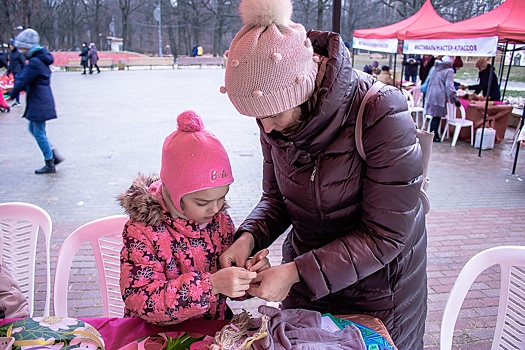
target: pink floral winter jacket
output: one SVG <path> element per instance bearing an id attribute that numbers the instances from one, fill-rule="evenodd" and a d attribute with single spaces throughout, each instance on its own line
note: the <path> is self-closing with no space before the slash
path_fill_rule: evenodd
<path id="1" fill-rule="evenodd" d="M 162 324 L 175 324 L 191 318 L 224 319 L 231 314 L 224 295 L 213 295 L 209 277 L 219 269 L 219 256 L 231 245 L 234 232 L 234 226 L 229 215 L 222 211 L 215 215 L 212 221 L 204 227 L 193 221 L 181 218 L 173 218 L 166 208 L 160 191 L 162 186 L 157 176 L 145 176 L 139 175 L 128 190 L 119 196 L 119 201 L 130 217 L 124 228 L 123 235 L 124 246 L 121 252 L 121 267 L 120 288 L 126 307 L 124 317 L 139 317 L 151 323 Z"/>

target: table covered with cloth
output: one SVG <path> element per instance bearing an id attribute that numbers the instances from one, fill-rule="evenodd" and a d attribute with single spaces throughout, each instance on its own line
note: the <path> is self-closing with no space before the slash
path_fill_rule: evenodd
<path id="1" fill-rule="evenodd" d="M 495 129 L 496 133 L 495 143 L 499 143 L 504 140 L 506 131 L 512 114 L 513 106 L 502 104 L 494 104 L 488 106 L 485 128 L 491 128 Z M 466 112 L 466 119 L 470 120 L 474 122 L 474 136 L 477 128 L 482 127 L 483 123 L 485 107 L 485 101 L 471 102 L 464 99 L 459 99 Z M 459 137 L 462 141 L 470 142 L 470 128 L 462 128 Z M 460 116 L 458 112 L 457 116 Z"/>
<path id="2" fill-rule="evenodd" d="M 193 332 L 214 337 L 215 333 L 221 330 L 230 321 L 209 320 L 197 319 L 184 321 L 178 324 L 167 326 L 161 326 L 149 323 L 139 318 L 78 318 L 81 320 L 88 323 L 98 330 L 103 337 L 107 350 L 113 350 L 118 349 L 138 339 L 159 333 L 168 332 Z M 367 315 L 349 315 L 345 316 L 337 316 L 363 325 L 376 331 L 382 335 L 393 344 L 391 337 L 382 322 L 377 318 Z M 0 319 L 0 325 L 8 323 L 18 319 Z"/>

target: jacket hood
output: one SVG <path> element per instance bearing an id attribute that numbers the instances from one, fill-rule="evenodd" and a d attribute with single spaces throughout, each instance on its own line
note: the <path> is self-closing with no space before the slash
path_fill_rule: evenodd
<path id="1" fill-rule="evenodd" d="M 438 71 L 444 70 L 448 68 L 452 68 L 452 63 L 450 62 L 442 62 L 438 60 L 439 61 L 435 61 L 434 66 L 435 66 L 435 70 Z"/>
<path id="2" fill-rule="evenodd" d="M 41 49 L 35 51 L 31 56 L 31 58 L 37 58 L 41 61 L 47 66 L 49 66 L 54 63 L 54 59 L 52 55 L 47 49 L 42 47 Z"/>
<path id="3" fill-rule="evenodd" d="M 119 195 L 117 199 L 122 207 L 132 220 L 144 223 L 149 226 L 157 225 L 162 220 L 162 202 L 157 194 L 160 186 L 155 186 L 155 182 L 160 185 L 160 177 L 155 174 L 147 175 L 139 174 L 133 181 L 131 186 L 123 193 Z"/>

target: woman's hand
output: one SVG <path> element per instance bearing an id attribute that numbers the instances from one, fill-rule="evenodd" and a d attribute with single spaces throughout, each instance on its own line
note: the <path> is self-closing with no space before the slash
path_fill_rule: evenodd
<path id="1" fill-rule="evenodd" d="M 245 232 L 220 256 L 219 260 L 222 268 L 234 266 L 244 267 L 254 247 L 254 239 L 251 233 Z"/>
<path id="2" fill-rule="evenodd" d="M 256 296 L 267 301 L 280 302 L 286 298 L 293 284 L 294 284 L 300 281 L 297 269 L 295 263 L 291 262 L 283 265 L 275 266 L 257 274 L 257 277 L 253 279 L 247 292 L 251 295 Z"/>
<path id="3" fill-rule="evenodd" d="M 268 257 L 269 251 L 267 248 L 264 249 L 258 252 L 251 258 L 249 258 L 246 262 L 246 266 L 244 267 L 250 271 L 254 271 L 258 273 L 263 271 L 266 270 L 271 267 Z"/>
<path id="4" fill-rule="evenodd" d="M 213 294 L 222 294 L 233 298 L 243 297 L 248 289 L 249 289 L 251 281 L 257 276 L 257 273 L 249 271 L 241 267 L 229 267 L 217 271 L 210 276 L 210 281 L 212 288 Z"/>

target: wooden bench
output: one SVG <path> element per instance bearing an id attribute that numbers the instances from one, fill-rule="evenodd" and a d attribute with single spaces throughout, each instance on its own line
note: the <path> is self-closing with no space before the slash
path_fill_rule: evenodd
<path id="1" fill-rule="evenodd" d="M 224 60 L 222 57 L 204 56 L 191 57 L 187 56 L 180 56 L 176 58 L 176 63 L 179 68 L 185 66 L 198 66 L 202 69 L 202 66 L 215 65 L 224 68 Z"/>
<path id="2" fill-rule="evenodd" d="M 83 69 L 83 68 L 80 62 L 80 57 L 72 59 L 68 59 L 67 66 L 66 64 L 65 69 L 66 71 L 73 70 L 79 70 Z M 97 65 L 101 68 L 110 68 L 112 71 L 115 66 L 115 65 L 112 58 L 99 58 Z"/>
<path id="3" fill-rule="evenodd" d="M 148 66 L 152 69 L 156 66 L 170 66 L 174 69 L 174 62 L 173 57 L 143 57 L 139 58 L 129 58 L 127 64 L 127 68 L 138 66 L 144 66 L 142 67 Z"/>

